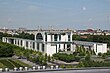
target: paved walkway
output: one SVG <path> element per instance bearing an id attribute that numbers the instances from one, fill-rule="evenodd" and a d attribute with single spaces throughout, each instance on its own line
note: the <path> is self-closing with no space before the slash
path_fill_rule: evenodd
<path id="1" fill-rule="evenodd" d="M 31 62 L 26 59 L 18 59 L 19 60 L 22 62 L 23 62 L 31 66 L 39 66 L 35 64 L 36 63 Z M 18 56 L 13 56 L 13 58 L 17 59 L 18 58 Z"/>
<path id="2" fill-rule="evenodd" d="M 36 63 L 31 62 L 26 59 L 17 59 L 20 60 L 22 62 L 23 62 L 31 66 L 39 66 L 35 64 Z"/>

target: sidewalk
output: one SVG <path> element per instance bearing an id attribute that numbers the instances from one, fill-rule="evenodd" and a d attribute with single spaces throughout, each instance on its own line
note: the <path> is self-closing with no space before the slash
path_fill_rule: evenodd
<path id="1" fill-rule="evenodd" d="M 39 66 L 34 63 L 29 61 L 26 60 L 28 59 L 17 59 L 20 60 L 22 62 L 23 62 L 31 66 Z"/>

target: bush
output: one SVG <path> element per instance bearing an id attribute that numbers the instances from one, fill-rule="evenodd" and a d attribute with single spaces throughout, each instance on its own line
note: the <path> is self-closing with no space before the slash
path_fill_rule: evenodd
<path id="1" fill-rule="evenodd" d="M 55 54 L 52 56 L 56 59 L 67 62 L 79 61 L 80 59 L 80 57 L 76 56 L 75 58 L 75 56 L 71 54 L 62 53 L 58 53 L 56 54 Z"/>
<path id="2" fill-rule="evenodd" d="M 0 46 L 0 57 L 11 57 L 13 55 L 13 51 L 12 48 L 8 48 L 8 46 Z"/>

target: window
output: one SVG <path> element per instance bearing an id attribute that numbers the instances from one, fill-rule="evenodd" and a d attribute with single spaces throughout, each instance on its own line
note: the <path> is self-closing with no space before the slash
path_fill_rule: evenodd
<path id="1" fill-rule="evenodd" d="M 60 45 L 59 43 L 59 47 L 60 49 Z"/>
<path id="2" fill-rule="evenodd" d="M 39 40 L 43 40 L 43 38 L 41 33 L 39 33 L 36 35 L 36 39 Z"/>
<path id="3" fill-rule="evenodd" d="M 70 44 L 67 44 L 67 51 L 70 51 Z"/>
<path id="4" fill-rule="evenodd" d="M 97 43 L 96 45 L 96 53 L 97 51 Z"/>
<path id="5" fill-rule="evenodd" d="M 19 44 L 19 39 L 18 41 L 18 46 Z"/>
<path id="6" fill-rule="evenodd" d="M 44 53 L 44 44 L 42 44 L 42 50 Z"/>
<path id="7" fill-rule="evenodd" d="M 68 41 L 70 41 L 70 35 L 68 35 Z"/>
<path id="8" fill-rule="evenodd" d="M 14 44 L 14 39 L 10 39 L 11 44 Z"/>
<path id="9" fill-rule="evenodd" d="M 26 41 L 26 47 L 28 47 L 28 41 Z"/>
<path id="10" fill-rule="evenodd" d="M 57 52 L 57 44 L 56 46 L 56 54 Z"/>
<path id="11" fill-rule="evenodd" d="M 39 43 L 37 43 L 37 49 L 39 52 Z"/>
<path id="12" fill-rule="evenodd" d="M 21 41 L 21 47 L 22 45 L 22 39 Z"/>
<path id="13" fill-rule="evenodd" d="M 64 45 L 64 50 L 65 48 L 65 43 Z"/>
<path id="14" fill-rule="evenodd" d="M 45 41 L 47 41 L 47 34 L 45 32 Z"/>
<path id="15" fill-rule="evenodd" d="M 57 41 L 57 34 L 55 34 L 54 37 L 54 41 Z"/>
<path id="16" fill-rule="evenodd" d="M 51 35 L 51 41 L 53 41 L 53 37 L 52 36 L 54 35 Z"/>
<path id="17" fill-rule="evenodd" d="M 59 35 L 59 42 L 61 39 L 61 35 Z"/>
<path id="18" fill-rule="evenodd" d="M 35 42 L 33 42 L 33 49 L 35 49 Z"/>

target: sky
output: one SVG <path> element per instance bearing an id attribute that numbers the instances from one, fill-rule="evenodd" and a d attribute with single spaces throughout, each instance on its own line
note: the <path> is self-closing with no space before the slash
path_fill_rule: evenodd
<path id="1" fill-rule="evenodd" d="M 38 27 L 42 28 L 43 29 L 47 29 L 51 28 L 58 29 L 68 29 L 66 28 L 75 29 L 89 29 L 87 28 L 96 29 L 110 29 L 110 0 L 0 0 L 0 28 L 6 27 L 7 28 L 21 28 L 34 29 L 38 29 Z"/>

